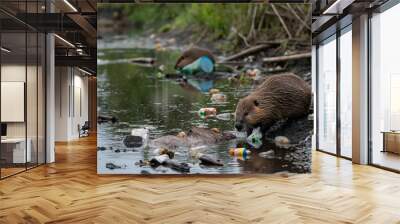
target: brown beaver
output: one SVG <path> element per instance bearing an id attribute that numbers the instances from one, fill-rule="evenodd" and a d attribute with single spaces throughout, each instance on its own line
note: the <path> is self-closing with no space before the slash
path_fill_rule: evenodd
<path id="1" fill-rule="evenodd" d="M 312 95 L 310 86 L 302 79 L 294 74 L 290 73 L 286 73 L 267 77 L 263 83 L 255 89 L 256 90 L 246 97 L 240 100 L 236 109 L 236 121 L 235 126 L 238 131 L 244 130 L 249 134 L 251 133 L 253 128 L 261 127 L 262 132 L 264 132 L 277 121 L 283 119 L 297 118 L 308 114 Z"/>
<path id="2" fill-rule="evenodd" d="M 183 53 L 178 59 L 175 66 L 175 69 L 180 69 L 193 62 L 199 58 L 203 56 L 208 56 L 215 64 L 215 60 L 213 54 L 209 50 L 201 48 L 195 47 L 193 47 L 189 49 L 183 52 Z"/>

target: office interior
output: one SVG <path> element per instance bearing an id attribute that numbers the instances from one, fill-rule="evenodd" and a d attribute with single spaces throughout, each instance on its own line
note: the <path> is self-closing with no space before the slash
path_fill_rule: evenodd
<path id="1" fill-rule="evenodd" d="M 0 66 L 1 114 L 0 175 L 1 179 L 17 174 L 46 163 L 51 163 L 55 161 L 55 142 L 62 141 L 72 141 L 96 132 L 96 5 L 96 1 L 78 1 L 73 5 L 67 1 L 25 0 L 1 0 L 0 5 L 0 45 L 1 49 Z"/>
<path id="2" fill-rule="evenodd" d="M 400 4 L 396 1 L 314 1 L 314 13 L 320 14 L 314 18 L 313 27 L 313 67 L 316 110 L 316 123 L 315 148 L 319 151 L 350 160 L 359 164 L 366 164 L 393 171 L 400 172 L 400 102 L 398 98 L 400 91 L 400 69 L 396 56 L 400 49 L 400 46 L 397 41 L 400 37 L 400 30 L 395 28 L 400 20 Z"/>

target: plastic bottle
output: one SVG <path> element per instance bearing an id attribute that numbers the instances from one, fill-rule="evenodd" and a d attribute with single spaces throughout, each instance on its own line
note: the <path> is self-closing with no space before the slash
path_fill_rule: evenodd
<path id="1" fill-rule="evenodd" d="M 251 151 L 246 149 L 247 148 L 230 148 L 229 150 L 229 154 L 232 156 L 243 157 L 249 156 L 247 155 L 251 154 Z"/>

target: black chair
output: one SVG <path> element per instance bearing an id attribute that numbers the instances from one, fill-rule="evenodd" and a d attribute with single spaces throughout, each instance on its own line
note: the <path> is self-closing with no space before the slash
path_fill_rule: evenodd
<path id="1" fill-rule="evenodd" d="M 85 122 L 80 128 L 80 125 L 78 125 L 79 137 L 79 138 L 83 137 L 87 137 L 89 135 L 89 131 L 90 127 L 89 121 L 85 121 Z"/>

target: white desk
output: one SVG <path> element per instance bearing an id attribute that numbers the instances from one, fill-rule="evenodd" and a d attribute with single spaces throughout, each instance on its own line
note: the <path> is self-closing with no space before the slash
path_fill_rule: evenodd
<path id="1" fill-rule="evenodd" d="M 27 138 L 26 141 L 28 143 L 26 149 L 27 149 L 25 153 L 25 138 L 2 138 L 1 141 L 2 147 L 7 147 L 13 147 L 12 150 L 12 162 L 15 163 L 20 163 L 31 162 L 31 145 L 32 143 L 30 138 Z M 3 152 L 3 148 L 2 149 Z"/>

